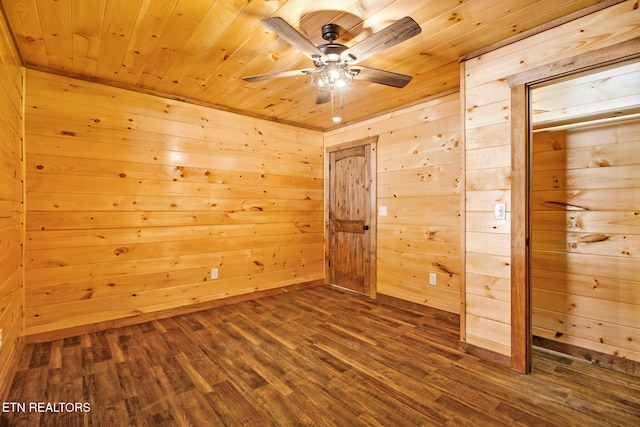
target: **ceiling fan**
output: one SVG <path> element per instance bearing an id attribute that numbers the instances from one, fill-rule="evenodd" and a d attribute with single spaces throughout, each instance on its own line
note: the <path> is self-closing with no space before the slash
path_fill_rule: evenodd
<path id="1" fill-rule="evenodd" d="M 351 84 L 353 80 L 362 80 L 398 88 L 402 88 L 411 81 L 413 77 L 388 71 L 356 65 L 360 61 L 421 33 L 421 28 L 411 17 L 405 17 L 354 45 L 350 47 L 334 42 L 340 37 L 338 25 L 330 23 L 322 26 L 322 36 L 328 43 L 316 46 L 306 37 L 280 17 L 261 18 L 261 23 L 308 57 L 314 62 L 314 68 L 309 68 L 275 72 L 243 77 L 245 81 L 252 82 L 261 81 L 269 79 L 305 75 L 310 75 L 311 84 L 317 89 L 316 104 L 322 104 L 332 100 L 332 94 Z"/>

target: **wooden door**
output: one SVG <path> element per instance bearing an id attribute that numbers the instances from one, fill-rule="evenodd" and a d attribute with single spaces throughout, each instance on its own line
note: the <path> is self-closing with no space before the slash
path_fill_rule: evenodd
<path id="1" fill-rule="evenodd" d="M 329 236 L 328 259 L 328 276 L 331 284 L 375 297 L 375 193 L 374 176 L 375 144 L 371 143 L 343 149 L 329 153 Z"/>

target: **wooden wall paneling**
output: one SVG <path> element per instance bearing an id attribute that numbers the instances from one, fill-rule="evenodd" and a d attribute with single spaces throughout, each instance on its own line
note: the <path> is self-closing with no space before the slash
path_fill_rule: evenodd
<path id="1" fill-rule="evenodd" d="M 507 311 L 511 298 L 510 291 L 503 288 L 510 278 L 511 251 L 509 239 L 511 212 L 511 193 L 505 190 L 511 182 L 511 163 L 510 150 L 511 138 L 499 135 L 502 131 L 510 129 L 507 125 L 510 115 L 508 91 L 503 81 L 491 82 L 471 88 L 467 79 L 469 62 L 464 63 L 465 72 L 464 118 L 465 132 L 465 234 L 465 302 L 466 306 L 465 333 L 465 343 L 504 354 L 508 352 L 510 341 L 508 337 L 510 318 Z M 494 220 L 493 208 L 496 203 L 504 203 L 506 207 L 506 220 Z M 486 311 L 481 308 L 492 306 L 493 310 Z"/>
<path id="2" fill-rule="evenodd" d="M 577 62 L 575 57 L 587 52 L 593 52 L 605 63 L 612 60 L 618 60 L 632 54 L 639 40 L 634 26 L 637 10 L 633 6 L 633 2 L 626 1 L 549 30 L 467 61 L 467 71 L 474 71 L 467 74 L 467 89 L 489 82 L 509 79 L 509 85 L 514 85 L 537 82 L 551 75 L 560 76 L 570 71 L 589 66 L 581 61 Z M 586 33 L 580 30 L 589 27 L 593 33 L 603 37 L 585 39 Z M 541 50 L 539 46 L 549 46 L 547 50 Z M 566 38 L 558 39 L 558 34 L 563 34 Z M 613 26 L 613 21 L 620 25 Z"/>
<path id="3" fill-rule="evenodd" d="M 491 219 L 493 205 L 499 201 L 507 204 L 507 221 L 514 207 L 513 178 L 506 167 L 510 169 L 512 116 L 510 87 L 538 80 L 540 73 L 547 77 L 553 72 L 566 73 L 570 66 L 586 66 L 576 59 L 580 55 L 594 52 L 593 59 L 597 60 L 599 52 L 611 50 L 620 52 L 617 46 L 634 44 L 639 34 L 637 26 L 638 12 L 631 2 L 622 2 L 524 39 L 465 61 L 465 89 L 466 191 L 467 233 L 487 233 L 487 241 L 491 241 L 491 235 L 500 229 L 510 237 L 513 233 L 511 227 L 497 228 Z M 491 250 L 476 253 L 466 249 L 467 294 L 476 292 L 500 298 L 505 298 L 505 286 L 513 287 L 511 275 L 511 253 L 506 256 L 493 255 Z M 487 318 L 467 316 L 466 338 L 467 342 L 507 355 L 512 355 L 511 340 L 504 340 L 504 336 L 511 336 L 514 319 L 505 325 L 497 320 L 504 317 L 504 313 L 489 313 Z M 577 196 L 576 202 L 594 201 L 604 193 L 594 193 L 588 196 Z M 489 292 L 480 288 L 480 284 L 495 284 L 497 292 Z M 632 54 L 633 49 L 624 49 L 623 56 Z M 533 209 L 540 201 L 533 199 L 530 203 Z M 508 78 L 523 75 L 519 81 Z"/>
<path id="4" fill-rule="evenodd" d="M 27 192 L 30 201 L 27 216 L 27 334 L 40 333 L 204 302 L 227 297 L 323 279 L 323 134 L 128 91 L 29 70 L 28 110 Z M 219 279 L 211 280 L 211 268 L 218 268 Z"/>
<path id="5" fill-rule="evenodd" d="M 0 343 L 0 401 L 9 400 L 6 394 L 13 378 L 14 367 L 18 361 L 20 348 L 19 339 L 24 330 L 24 256 L 23 252 L 24 238 L 24 146 L 24 101 L 24 70 L 5 21 L 4 14 L 0 11 L 0 96 L 0 171 L 0 327 L 2 337 Z"/>
<path id="6" fill-rule="evenodd" d="M 459 113 L 459 101 L 455 98 L 459 92 L 455 91 L 449 94 L 445 94 L 428 98 L 424 101 L 413 106 L 389 113 L 378 116 L 352 125 L 346 126 L 327 132 L 326 136 L 327 140 L 327 144 L 339 144 L 372 136 L 379 135 L 395 131 L 414 126 L 419 123 L 424 124 L 437 121 L 446 117 L 450 117 Z M 417 133 L 421 129 L 419 126 L 415 130 Z"/>
<path id="7" fill-rule="evenodd" d="M 535 155 L 532 161 L 532 198 L 537 201 L 532 216 L 532 266 L 531 285 L 533 292 L 533 325 L 534 334 L 553 341 L 639 361 L 640 319 L 638 315 L 640 300 L 640 270 L 638 258 L 640 251 L 640 238 L 638 234 L 637 203 L 640 187 L 635 171 L 640 163 L 640 151 L 637 147 L 640 136 L 639 120 L 606 124 L 592 125 L 558 131 L 534 132 Z M 583 199 L 579 208 L 570 208 L 578 203 L 571 196 L 575 193 L 588 193 L 598 191 L 598 198 Z M 563 190 L 563 195 L 554 189 Z"/>
<path id="8" fill-rule="evenodd" d="M 325 138 L 328 149 L 352 140 L 378 134 L 377 190 L 378 194 L 377 207 L 386 206 L 387 216 L 378 216 L 377 238 L 378 294 L 387 295 L 455 313 L 460 313 L 460 210 L 460 114 L 458 93 L 454 93 L 374 119 L 352 125 L 327 133 Z M 429 274 L 436 274 L 436 286 L 429 285 Z"/>
<path id="9" fill-rule="evenodd" d="M 620 115 L 628 109 L 637 108 L 636 101 L 638 94 L 637 82 L 640 71 L 640 62 L 633 62 L 629 64 L 605 67 L 601 71 L 588 73 L 583 76 L 577 76 L 549 85 L 537 87 L 535 99 L 532 104 L 532 126 L 536 129 L 560 122 L 567 122 L 586 121 L 595 115 L 609 114 Z"/>

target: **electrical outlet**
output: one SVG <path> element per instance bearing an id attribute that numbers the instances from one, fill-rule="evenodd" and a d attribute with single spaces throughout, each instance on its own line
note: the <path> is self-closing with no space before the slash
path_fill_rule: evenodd
<path id="1" fill-rule="evenodd" d="M 213 280 L 218 279 L 218 268 L 212 268 L 211 271 L 211 279 Z"/>
<path id="2" fill-rule="evenodd" d="M 430 273 L 429 276 L 429 284 L 435 286 L 437 281 L 437 277 L 435 273 Z"/>

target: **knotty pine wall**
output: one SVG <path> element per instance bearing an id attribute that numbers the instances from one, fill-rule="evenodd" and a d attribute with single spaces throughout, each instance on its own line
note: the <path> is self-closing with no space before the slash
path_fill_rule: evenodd
<path id="1" fill-rule="evenodd" d="M 510 284 L 510 214 L 504 222 L 493 219 L 494 203 L 505 203 L 510 211 L 511 136 L 510 91 L 506 78 L 511 75 L 619 43 L 640 36 L 640 10 L 634 7 L 635 1 L 627 1 L 469 60 L 463 64 L 465 147 L 466 250 L 465 259 L 466 292 L 465 335 L 468 343 L 506 355 L 510 355 Z"/>
<path id="2" fill-rule="evenodd" d="M 9 376 L 10 362 L 16 358 L 16 345 L 18 337 L 22 335 L 23 327 L 24 274 L 23 265 L 24 217 L 24 205 L 23 192 L 24 168 L 22 143 L 23 139 L 23 69 L 3 17 L 0 10 L 0 328 L 2 332 L 2 340 L 0 352 L 0 393 L 4 382 Z"/>
<path id="3" fill-rule="evenodd" d="M 531 245 L 532 326 L 534 335 L 551 340 L 633 360 L 640 361 L 640 210 L 640 120 L 587 126 L 564 130 L 533 133 L 531 177 Z"/>
<path id="4" fill-rule="evenodd" d="M 455 93 L 376 118 L 328 132 L 325 136 L 325 144 L 330 147 L 377 135 L 377 188 L 378 206 L 386 206 L 388 215 L 377 217 L 377 293 L 425 305 L 457 314 L 460 310 L 461 259 L 460 255 L 461 159 L 460 129 L 461 125 L 459 93 Z M 429 273 L 436 273 L 436 287 L 429 284 Z"/>
<path id="5" fill-rule="evenodd" d="M 324 278 L 324 175 L 322 133 L 264 121 L 152 96 L 30 70 L 26 74 L 26 176 L 27 182 L 26 245 L 26 335 L 34 334 L 162 310 Z M 219 278 L 211 281 L 210 270 L 218 267 Z"/>

